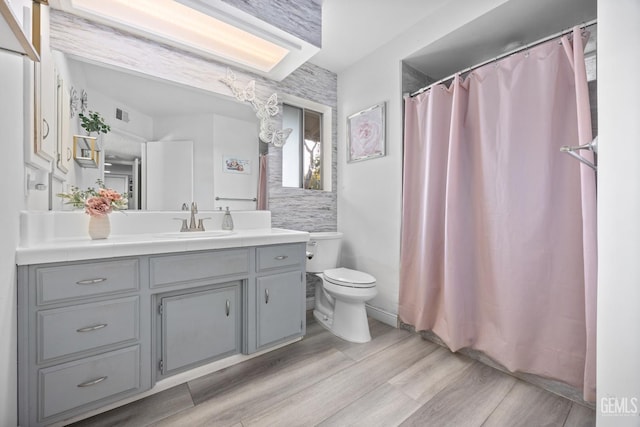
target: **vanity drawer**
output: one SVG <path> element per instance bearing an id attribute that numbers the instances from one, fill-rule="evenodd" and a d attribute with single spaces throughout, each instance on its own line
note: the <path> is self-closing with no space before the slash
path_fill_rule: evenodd
<path id="1" fill-rule="evenodd" d="M 249 257 L 248 249 L 234 249 L 229 250 L 180 255 L 158 256 L 150 259 L 150 269 L 151 287 L 160 287 L 178 283 L 208 279 L 236 274 L 248 273 Z"/>
<path id="2" fill-rule="evenodd" d="M 116 396 L 135 391 L 140 388 L 140 349 L 138 345 L 96 356 L 39 370 L 38 376 L 39 388 L 41 392 L 38 406 L 40 421 L 57 414 L 94 402 L 110 397 L 114 400 Z"/>
<path id="3" fill-rule="evenodd" d="M 38 305 L 95 296 L 135 290 L 139 289 L 139 265 L 137 259 L 124 259 L 124 260 L 65 265 L 54 267 L 35 267 L 37 288 L 37 301 Z"/>
<path id="4" fill-rule="evenodd" d="M 104 346 L 138 339 L 139 296 L 101 302 L 78 305 L 48 310 L 42 310 L 37 313 L 37 334 L 38 364 L 59 357 Z"/>
<path id="5" fill-rule="evenodd" d="M 262 247 L 257 248 L 257 258 L 256 267 L 258 272 L 282 267 L 295 266 L 299 265 L 301 262 L 301 254 L 303 250 L 299 244 L 290 244 L 288 245 L 281 245 Z"/>

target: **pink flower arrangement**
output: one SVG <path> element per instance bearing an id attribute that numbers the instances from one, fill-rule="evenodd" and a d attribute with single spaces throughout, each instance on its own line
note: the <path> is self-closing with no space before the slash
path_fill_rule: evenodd
<path id="1" fill-rule="evenodd" d="M 83 208 L 88 215 L 93 216 L 102 216 L 110 214 L 114 210 L 118 210 L 125 209 L 128 204 L 128 200 L 115 190 L 105 187 L 102 181 L 98 179 L 98 189 L 92 188 L 85 190 L 81 190 L 77 187 L 72 186 L 70 193 L 61 193 L 56 195 L 67 200 L 66 204 L 70 204 L 77 208 Z"/>

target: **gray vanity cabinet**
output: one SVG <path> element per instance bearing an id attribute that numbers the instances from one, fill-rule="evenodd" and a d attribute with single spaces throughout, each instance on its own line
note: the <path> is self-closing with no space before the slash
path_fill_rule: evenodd
<path id="1" fill-rule="evenodd" d="M 305 243 L 289 243 L 273 245 L 209 250 L 18 266 L 18 329 L 19 423 L 23 426 L 41 426 L 60 422 L 151 389 L 156 382 L 177 374 L 235 354 L 249 354 L 290 341 L 305 335 Z"/>
<path id="2" fill-rule="evenodd" d="M 290 337 L 304 335 L 304 310 L 299 309 L 304 298 L 304 286 L 300 286 L 303 279 L 299 270 L 261 277 L 257 278 L 257 294 L 258 298 L 257 311 L 257 344 L 258 348 L 266 347 Z"/>
<path id="3" fill-rule="evenodd" d="M 148 324 L 141 315 L 145 302 L 140 293 L 141 275 L 139 258 L 121 258 L 116 260 L 47 264 L 19 267 L 18 303 L 19 401 L 19 425 L 32 426 L 49 424 L 130 396 L 151 387 L 151 375 L 144 368 L 144 361 L 150 356 L 149 339 L 142 332 Z"/>
<path id="4" fill-rule="evenodd" d="M 241 281 L 222 287 L 161 298 L 161 361 L 159 368 L 162 375 L 170 375 L 215 359 L 241 352 Z"/>
<path id="5" fill-rule="evenodd" d="M 295 337 L 304 335 L 306 326 L 305 321 L 305 244 L 287 244 L 261 247 L 256 249 L 256 349 L 261 349 Z"/>

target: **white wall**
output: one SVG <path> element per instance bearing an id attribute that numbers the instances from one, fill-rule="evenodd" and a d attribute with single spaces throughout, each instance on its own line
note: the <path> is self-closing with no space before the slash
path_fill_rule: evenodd
<path id="1" fill-rule="evenodd" d="M 214 196 L 227 197 L 255 197 L 257 182 L 257 161 L 258 149 L 257 124 L 216 114 L 192 114 L 186 116 L 154 117 L 154 139 L 159 141 L 166 140 L 193 140 L 194 166 L 194 195 L 193 200 L 197 202 L 200 210 L 212 210 L 220 206 L 228 206 L 232 209 L 255 210 L 255 204 L 222 202 L 216 204 Z M 252 173 L 247 175 L 234 175 L 221 172 L 223 155 L 239 155 L 251 160 Z M 215 185 L 216 180 L 222 181 Z"/>
<path id="2" fill-rule="evenodd" d="M 23 159 L 23 59 L 17 55 L 0 51 L 0 130 L 0 143 L 3 155 L 2 178 L 0 182 L 0 192 L 3 196 L 2 209 L 0 209 L 0 270 L 0 336 L 2 340 L 0 347 L 0 426 L 10 427 L 17 425 L 17 333 L 15 249 L 18 245 L 19 219 L 19 211 L 25 207 L 23 178 L 24 174 Z"/>
<path id="3" fill-rule="evenodd" d="M 636 0 L 600 0 L 598 4 L 598 121 L 599 128 L 598 185 L 598 233 L 599 267 L 597 362 L 598 426 L 640 426 L 640 184 L 640 120 L 640 82 L 634 75 L 640 68 L 638 49 L 640 42 L 640 3 Z M 602 413 L 612 410 L 616 402 L 621 404 L 626 401 L 629 409 L 635 409 L 634 414 L 613 416 Z"/>
<path id="4" fill-rule="evenodd" d="M 213 122 L 211 114 L 191 114 L 193 115 L 166 117 L 154 117 L 154 140 L 161 141 L 165 140 L 170 141 L 188 140 L 193 142 L 193 153 L 194 157 L 193 168 L 194 183 L 193 200 L 197 202 L 199 210 L 212 210 L 214 205 L 213 194 L 213 182 L 214 174 L 212 166 L 213 150 Z M 185 202 L 190 203 L 189 195 L 185 195 Z M 174 169 L 171 173 L 181 173 Z"/>
<path id="5" fill-rule="evenodd" d="M 418 50 L 505 2 L 505 0 L 482 0 L 470 3 L 452 13 L 446 6 L 437 12 L 438 16 L 425 19 L 370 55 L 339 74 L 338 81 L 338 229 L 345 233 L 342 254 L 342 265 L 368 272 L 377 278 L 379 294 L 370 304 L 387 312 L 397 314 L 399 283 L 399 270 L 402 182 L 402 126 L 401 60 Z M 387 156 L 382 158 L 350 164 L 346 164 L 346 120 L 348 116 L 382 101 L 387 101 Z"/>
<path id="6" fill-rule="evenodd" d="M 256 121 L 251 122 L 215 114 L 213 118 L 214 130 L 213 141 L 214 147 L 213 156 L 214 184 L 214 197 L 253 199 L 257 197 L 257 186 L 259 169 L 258 158 L 259 150 L 258 125 Z M 225 156 L 235 156 L 240 159 L 249 161 L 250 172 L 245 174 L 237 174 L 224 171 L 223 160 Z M 228 207 L 232 210 L 255 210 L 257 205 L 251 201 L 240 201 L 214 200 L 214 209 Z"/>

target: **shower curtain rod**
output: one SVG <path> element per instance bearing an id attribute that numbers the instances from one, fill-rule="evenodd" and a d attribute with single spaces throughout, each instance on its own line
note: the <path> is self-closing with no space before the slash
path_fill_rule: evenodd
<path id="1" fill-rule="evenodd" d="M 573 28 L 572 27 L 525 45 L 475 65 L 464 69 L 428 85 L 410 94 L 410 98 L 416 96 L 437 85 L 452 79 L 457 75 L 466 73 L 490 63 L 501 59 L 530 48 L 562 36 L 571 32 Z M 597 24 L 597 18 L 579 25 L 579 28 L 585 28 Z"/>

